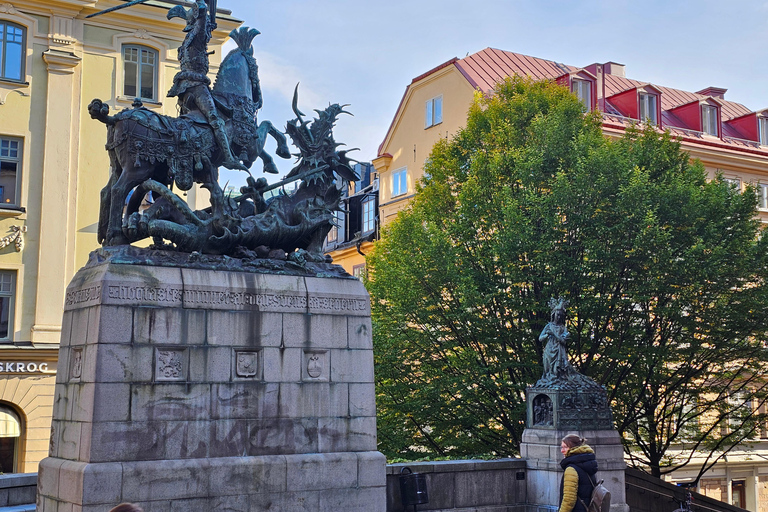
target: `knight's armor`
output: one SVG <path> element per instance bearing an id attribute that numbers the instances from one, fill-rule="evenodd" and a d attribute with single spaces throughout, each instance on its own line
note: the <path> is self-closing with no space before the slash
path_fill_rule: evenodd
<path id="1" fill-rule="evenodd" d="M 187 14 L 187 25 L 184 30 L 187 34 L 184 41 L 178 49 L 178 57 L 181 69 L 174 77 L 173 85 L 166 96 L 171 97 L 179 97 L 183 114 L 195 108 L 203 114 L 213 130 L 217 142 L 224 155 L 223 165 L 230 169 L 247 169 L 233 156 L 227 135 L 224 129 L 224 123 L 219 116 L 209 87 L 211 82 L 207 75 L 209 70 L 207 46 L 211 36 L 211 29 L 208 19 L 208 6 L 204 0 L 197 0 Z M 169 18 L 174 15 L 173 8 L 169 13 Z"/>

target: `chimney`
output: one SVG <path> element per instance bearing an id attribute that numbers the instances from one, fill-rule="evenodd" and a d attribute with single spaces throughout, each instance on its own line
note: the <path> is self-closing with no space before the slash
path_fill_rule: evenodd
<path id="1" fill-rule="evenodd" d="M 710 86 L 700 91 L 697 91 L 696 94 L 718 98 L 724 100 L 724 96 L 728 89 Z"/>
<path id="2" fill-rule="evenodd" d="M 625 72 L 625 65 L 610 61 L 604 64 L 603 67 L 605 73 L 608 74 L 620 77 L 626 77 Z"/>

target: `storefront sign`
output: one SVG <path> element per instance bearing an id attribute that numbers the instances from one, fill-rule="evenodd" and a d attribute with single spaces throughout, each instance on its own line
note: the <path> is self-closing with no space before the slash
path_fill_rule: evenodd
<path id="1" fill-rule="evenodd" d="M 44 362 L 36 363 L 38 362 L 8 362 L 0 361 L 0 373 L 25 373 L 29 374 L 42 373 L 51 373 L 53 370 L 49 370 L 49 364 Z"/>

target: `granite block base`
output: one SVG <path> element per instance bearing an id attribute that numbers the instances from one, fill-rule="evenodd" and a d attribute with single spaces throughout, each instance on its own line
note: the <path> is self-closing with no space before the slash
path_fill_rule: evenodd
<path id="1" fill-rule="evenodd" d="M 107 263 L 82 269 L 73 279 L 66 296 L 49 456 L 40 465 L 38 512 L 103 511 L 122 501 L 139 502 L 146 512 L 186 510 L 259 511 L 265 510 L 356 511 L 385 511 L 385 457 L 376 451 L 375 397 L 369 297 L 361 283 L 354 279 L 309 277 L 116 264 Z"/>

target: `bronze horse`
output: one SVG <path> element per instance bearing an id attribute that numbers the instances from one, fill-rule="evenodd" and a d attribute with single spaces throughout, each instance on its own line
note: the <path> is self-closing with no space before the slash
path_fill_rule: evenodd
<path id="1" fill-rule="evenodd" d="M 136 103 L 133 109 L 126 109 L 113 116 L 108 115 L 109 107 L 96 98 L 88 107 L 91 117 L 105 123 L 108 129 L 107 148 L 110 157 L 111 171 L 109 181 L 102 191 L 97 240 L 104 245 L 119 245 L 131 242 L 123 220 L 137 211 L 147 191 L 141 186 L 149 178 L 166 185 L 176 184 L 181 190 L 189 190 L 195 181 L 210 191 L 213 217 L 225 216 L 223 193 L 218 183 L 218 168 L 223 160 L 223 155 L 214 138 L 212 130 L 200 112 L 190 109 L 180 97 L 181 116 L 177 118 L 157 114 Z M 288 159 L 290 155 L 285 136 L 268 121 L 256 122 L 256 112 L 261 106 L 261 92 L 251 43 L 258 30 L 242 28 L 230 34 L 239 47 L 230 52 L 221 64 L 212 92 L 220 117 L 225 120 L 225 128 L 234 154 L 249 168 L 258 157 L 262 160 L 264 172 L 276 173 L 277 169 L 272 158 L 263 148 L 269 134 L 278 144 L 277 155 Z M 125 200 L 133 189 L 134 193 L 124 213 Z"/>

